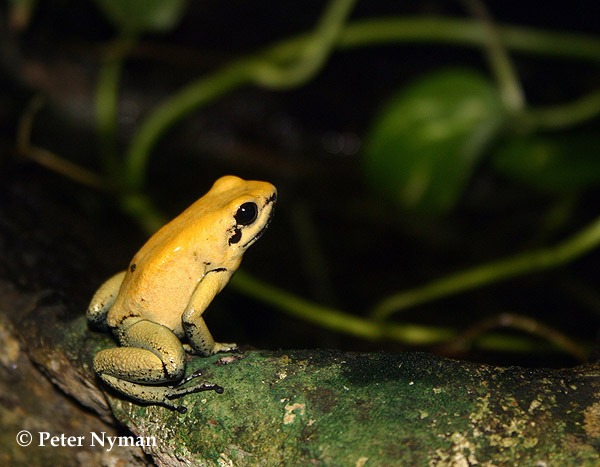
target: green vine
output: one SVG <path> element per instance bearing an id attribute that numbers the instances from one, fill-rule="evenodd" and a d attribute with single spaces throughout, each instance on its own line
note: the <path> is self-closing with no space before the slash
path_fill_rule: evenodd
<path id="1" fill-rule="evenodd" d="M 345 50 L 362 47 L 406 43 L 425 43 L 482 48 L 486 52 L 508 107 L 516 111 L 521 122 L 535 129 L 563 128 L 584 122 L 600 114 L 600 90 L 567 104 L 544 109 L 530 109 L 520 97 L 520 86 L 505 50 L 564 59 L 600 62 L 600 41 L 589 36 L 540 31 L 521 27 L 492 25 L 489 21 L 481 21 L 481 4 L 471 1 L 478 20 L 439 18 L 377 18 L 346 23 L 356 0 L 332 0 L 313 31 L 277 43 L 252 56 L 245 57 L 191 83 L 174 94 L 158 107 L 143 121 L 123 154 L 119 154 L 117 134 L 119 85 L 123 65 L 137 42 L 126 35 L 114 42 L 103 63 L 96 91 L 98 135 L 109 181 L 124 210 L 134 217 L 147 232 L 152 233 L 166 220 L 143 191 L 150 155 L 167 130 L 191 113 L 244 85 L 255 85 L 273 89 L 286 89 L 302 85 L 319 73 L 334 50 Z M 264 283 L 240 270 L 231 283 L 236 289 L 300 318 L 340 332 L 371 339 L 391 339 L 405 344 L 422 345 L 450 341 L 458 337 L 455 331 L 442 327 L 387 323 L 382 320 L 401 310 L 504 280 L 562 265 L 588 252 L 600 243 L 600 218 L 557 246 L 526 253 L 471 268 L 434 281 L 426 285 L 392 295 L 376 305 L 369 317 L 360 317 L 310 302 Z M 94 174 L 81 173 L 51 154 L 41 154 L 22 142 L 21 153 L 35 159 L 40 154 L 40 162 L 76 179 L 98 181 Z M 490 348 L 522 347 L 528 345 L 523 339 L 512 341 L 488 335 L 478 339 L 480 345 Z"/>
<path id="2" fill-rule="evenodd" d="M 199 109 L 222 96 L 244 85 L 266 85 L 263 81 L 266 64 L 271 63 L 273 72 L 300 55 L 310 47 L 312 35 L 310 33 L 277 43 L 255 56 L 243 58 L 209 75 L 191 83 L 169 98 L 143 122 L 128 148 L 126 155 L 126 163 L 129 186 L 141 189 L 152 149 L 167 130 L 190 113 Z M 486 46 L 489 40 L 487 30 L 477 22 L 468 20 L 433 18 L 385 18 L 359 21 L 345 25 L 336 42 L 330 45 L 345 49 L 386 44 L 419 42 L 482 47 Z M 600 62 L 600 41 L 592 37 L 537 31 L 525 28 L 499 26 L 496 31 L 504 47 L 515 51 L 566 58 Z M 543 122 L 546 118 L 545 109 L 526 110 L 529 123 L 536 126 L 538 119 Z M 286 87 L 286 75 L 292 82 L 295 77 L 284 73 L 271 80 L 282 87 Z M 597 111 L 588 113 L 589 118 L 599 112 L 594 100 L 589 107 Z M 572 116 L 578 121 L 581 114 Z M 586 105 L 587 100 L 578 104 Z M 555 114 L 556 108 L 550 110 Z"/>
<path id="3" fill-rule="evenodd" d="M 556 267 L 569 262 L 592 250 L 600 244 L 600 217 L 579 232 L 556 246 L 525 253 L 468 269 L 434 281 L 426 285 L 387 297 L 374 307 L 370 314 L 372 318 L 379 320 L 384 319 L 397 312 L 431 301 L 534 272 Z"/>

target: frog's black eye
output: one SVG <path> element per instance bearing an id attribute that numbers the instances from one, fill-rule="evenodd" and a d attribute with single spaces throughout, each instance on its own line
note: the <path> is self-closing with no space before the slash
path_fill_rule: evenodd
<path id="1" fill-rule="evenodd" d="M 234 217 L 238 225 L 246 226 L 254 222 L 258 215 L 258 208 L 256 204 L 252 202 L 248 202 L 241 205 L 236 213 Z"/>

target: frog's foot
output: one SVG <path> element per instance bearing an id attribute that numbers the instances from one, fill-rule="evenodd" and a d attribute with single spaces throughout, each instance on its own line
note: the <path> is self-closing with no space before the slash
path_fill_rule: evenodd
<path id="1" fill-rule="evenodd" d="M 240 352 L 236 343 L 221 343 L 215 342 L 214 345 L 213 350 L 213 354 L 227 352 Z"/>
<path id="2" fill-rule="evenodd" d="M 184 350 L 188 353 L 192 355 L 210 356 L 218 353 L 236 352 L 243 353 L 238 347 L 236 343 L 219 343 L 215 342 L 212 350 L 208 353 L 202 350 L 197 350 L 191 345 L 187 343 L 183 345 Z"/>
<path id="3" fill-rule="evenodd" d="M 170 409 L 175 410 L 182 414 L 187 413 L 187 408 L 181 405 L 174 405 L 171 401 L 185 395 L 200 392 L 213 390 L 220 394 L 224 391 L 222 387 L 215 384 L 203 382 L 193 386 L 184 388 L 180 387 L 183 383 L 201 375 L 197 371 L 174 386 L 164 386 L 144 385 L 123 380 L 107 375 L 102 375 L 101 378 L 115 389 L 133 399 L 145 404 L 158 404 Z"/>
<path id="4" fill-rule="evenodd" d="M 183 347 L 185 351 L 185 352 L 191 355 L 196 355 L 201 354 L 193 348 L 190 344 L 186 343 L 182 345 L 184 346 Z"/>
<path id="5" fill-rule="evenodd" d="M 181 385 L 200 375 L 200 372 L 194 372 L 175 386 L 168 388 L 169 390 L 165 397 L 169 401 L 189 394 L 213 390 L 220 395 L 224 392 L 224 388 L 215 384 L 203 382 L 187 388 L 182 388 Z M 176 410 L 180 413 L 183 414 L 187 412 L 187 408 L 183 406 L 174 406 L 170 404 L 166 400 L 161 403 L 167 407 Z"/>
<path id="6" fill-rule="evenodd" d="M 198 377 L 202 376 L 202 374 L 201 370 L 196 370 L 185 377 L 180 381 L 172 387 L 174 388 L 178 388 L 184 385 L 188 382 Z"/>

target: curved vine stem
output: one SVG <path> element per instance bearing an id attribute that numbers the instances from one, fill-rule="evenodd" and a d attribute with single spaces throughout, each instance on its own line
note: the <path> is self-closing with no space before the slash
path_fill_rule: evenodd
<path id="1" fill-rule="evenodd" d="M 272 89 L 285 89 L 302 85 L 316 75 L 323 66 L 331 53 L 356 0 L 332 0 L 313 33 L 307 39 L 297 55 L 288 57 L 294 62 L 287 66 L 278 64 L 270 60 L 266 60 L 263 64 L 257 63 L 252 72 L 251 80 L 259 85 Z"/>
<path id="2" fill-rule="evenodd" d="M 191 112 L 243 85 L 251 84 L 264 85 L 264 63 L 272 63 L 275 69 L 289 63 L 291 59 L 298 58 L 310 43 L 314 34 L 308 33 L 279 43 L 254 56 L 243 58 L 221 69 L 186 86 L 157 108 L 141 125 L 126 153 L 126 169 L 129 185 L 135 189 L 142 186 L 151 150 L 168 129 Z M 488 33 L 482 25 L 470 20 L 431 18 L 385 18 L 359 21 L 345 25 L 333 45 L 340 49 L 345 49 L 376 45 L 407 42 L 437 43 L 481 47 L 488 43 Z M 539 31 L 519 27 L 497 26 L 497 32 L 503 46 L 511 50 L 549 56 L 600 62 L 600 41 L 594 38 L 581 35 Z M 285 85 L 279 80 L 279 86 Z"/>
<path id="3" fill-rule="evenodd" d="M 197 81 L 187 86 L 162 105 L 148 118 L 134 138 L 126 155 L 126 168 L 128 186 L 136 190 L 142 186 L 150 152 L 164 132 L 178 120 L 203 105 L 246 83 L 252 83 L 272 89 L 283 89 L 301 85 L 317 74 L 334 48 L 346 20 L 356 0 L 332 0 L 322 17 L 314 32 L 293 43 L 292 47 L 287 49 L 279 61 L 267 53 L 238 61 L 206 78 Z"/>
<path id="4" fill-rule="evenodd" d="M 455 335 L 454 331 L 448 328 L 421 325 L 381 323 L 370 319 L 350 314 L 334 308 L 321 305 L 294 295 L 257 279 L 239 269 L 230 283 L 236 290 L 270 304 L 290 314 L 329 329 L 367 339 L 390 339 L 413 345 L 425 345 L 447 341 Z"/>
<path id="5" fill-rule="evenodd" d="M 563 350 L 581 362 L 586 362 L 589 356 L 589 351 L 581 345 L 573 340 L 563 333 L 530 317 L 512 313 L 504 312 L 488 318 L 470 327 L 455 340 L 444 347 L 445 351 L 463 351 L 472 346 L 475 341 L 480 338 L 492 329 L 501 327 L 520 330 L 539 337 L 551 343 L 558 348 Z"/>
<path id="6" fill-rule="evenodd" d="M 520 117 L 523 124 L 538 130 L 552 130 L 568 128 L 589 120 L 600 115 L 600 89 L 589 94 L 566 104 L 540 109 L 529 109 Z"/>
<path id="7" fill-rule="evenodd" d="M 373 318 L 381 320 L 387 318 L 393 314 L 424 303 L 516 277 L 533 272 L 547 269 L 564 264 L 586 253 L 596 247 L 600 242 L 600 218 L 597 218 L 594 222 L 556 246 L 529 252 L 474 267 L 431 282 L 423 286 L 392 295 L 384 299 L 375 306 L 369 315 Z"/>
<path id="8" fill-rule="evenodd" d="M 124 37 L 114 41 L 106 51 L 101 66 L 95 94 L 97 127 L 97 133 L 100 150 L 105 166 L 106 173 L 114 177 L 120 170 L 121 163 L 118 157 L 117 138 L 119 96 L 120 79 L 124 61 L 137 41 L 133 38 Z"/>
<path id="9" fill-rule="evenodd" d="M 44 100 L 41 95 L 37 95 L 32 98 L 20 120 L 17 128 L 16 137 L 16 152 L 19 156 L 27 158 L 46 168 L 62 175 L 69 179 L 81 184 L 92 188 L 111 192 L 113 190 L 109 183 L 102 177 L 69 161 L 46 149 L 32 144 L 31 139 L 32 128 L 36 114 L 43 107 Z"/>
<path id="10" fill-rule="evenodd" d="M 485 29 L 487 33 L 488 42 L 485 50 L 490 66 L 494 73 L 500 94 L 505 107 L 508 111 L 514 114 L 520 113 L 526 107 L 524 93 L 519 80 L 517 72 L 499 36 L 498 30 L 486 5 L 480 0 L 462 0 L 466 7 L 477 18 Z"/>
<path id="11" fill-rule="evenodd" d="M 321 305 L 297 296 L 258 279 L 239 269 L 232 279 L 230 285 L 238 291 L 272 306 L 290 315 L 330 330 L 369 340 L 388 340 L 411 346 L 430 346 L 436 344 L 445 344 L 444 348 L 457 342 L 461 337 L 456 330 L 447 327 L 400 323 L 383 322 L 351 314 L 338 309 Z M 537 352 L 547 350 L 556 350 L 571 351 L 571 348 L 565 348 L 564 342 L 554 336 L 537 332 L 537 335 L 547 340 L 550 345 L 542 345 L 525 337 L 486 333 L 478 336 L 474 345 L 478 348 L 495 351 L 514 352 Z M 584 354 L 580 353 L 575 356 L 580 357 Z"/>

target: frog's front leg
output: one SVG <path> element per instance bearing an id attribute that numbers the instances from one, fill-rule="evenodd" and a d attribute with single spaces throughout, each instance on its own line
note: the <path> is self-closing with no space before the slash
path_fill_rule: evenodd
<path id="1" fill-rule="evenodd" d="M 164 386 L 158 385 L 182 380 L 185 370 L 185 352 L 180 341 L 171 330 L 159 324 L 139 318 L 127 318 L 118 330 L 121 347 L 102 350 L 95 355 L 93 363 L 95 371 L 105 383 L 120 392 L 140 402 L 160 404 L 183 413 L 186 408 L 170 404 L 172 399 L 195 392 L 210 390 L 223 391 L 220 387 L 212 384 L 204 383 L 187 388 Z"/>
<path id="2" fill-rule="evenodd" d="M 202 316 L 203 313 L 214 298 L 224 287 L 227 283 L 231 275 L 230 271 L 224 269 L 209 271 L 199 283 L 196 288 L 185 311 L 182 316 L 182 324 L 193 353 L 198 353 L 204 356 L 209 356 L 219 352 L 225 352 L 237 349 L 237 344 L 233 343 L 221 343 L 215 342 Z"/>

